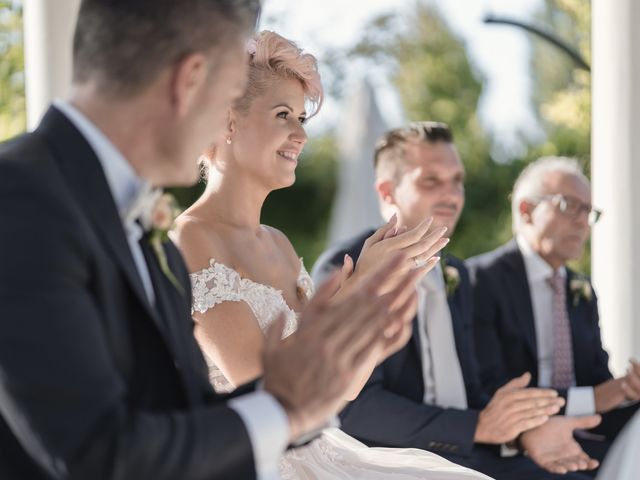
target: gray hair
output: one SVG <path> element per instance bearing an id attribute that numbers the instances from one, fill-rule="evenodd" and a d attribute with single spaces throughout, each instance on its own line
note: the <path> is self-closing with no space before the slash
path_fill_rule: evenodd
<path id="1" fill-rule="evenodd" d="M 522 224 L 519 208 L 521 202 L 545 194 L 544 189 L 545 181 L 549 174 L 556 173 L 562 173 L 575 176 L 585 181 L 586 185 L 590 183 L 586 176 L 585 176 L 578 160 L 574 158 L 555 156 L 549 156 L 547 157 L 542 157 L 531 163 L 522 171 L 515 183 L 512 194 L 512 226 L 514 235 L 518 233 Z"/>

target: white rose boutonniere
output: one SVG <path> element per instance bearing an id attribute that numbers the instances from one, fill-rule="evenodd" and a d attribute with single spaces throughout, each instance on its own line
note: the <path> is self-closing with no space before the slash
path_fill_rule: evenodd
<path id="1" fill-rule="evenodd" d="M 163 244 L 169 241 L 169 232 L 173 226 L 175 220 L 181 212 L 175 199 L 171 194 L 159 192 L 155 199 L 155 203 L 147 218 L 143 220 L 144 226 L 148 231 L 150 245 L 153 249 L 163 273 L 180 292 L 184 294 L 184 289 L 171 270 L 168 264 L 166 253 L 164 249 Z"/>
<path id="2" fill-rule="evenodd" d="M 593 294 L 592 289 L 590 283 L 588 279 L 582 276 L 571 279 L 569 286 L 572 296 L 572 302 L 574 307 L 578 306 L 581 298 L 589 302 L 592 300 Z"/>
<path id="3" fill-rule="evenodd" d="M 457 289 L 460 283 L 460 274 L 457 268 L 451 265 L 443 265 L 443 272 L 446 289 L 447 296 L 453 295 Z"/>

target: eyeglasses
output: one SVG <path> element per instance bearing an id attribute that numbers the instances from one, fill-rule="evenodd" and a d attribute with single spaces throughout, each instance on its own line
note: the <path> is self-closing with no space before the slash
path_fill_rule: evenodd
<path id="1" fill-rule="evenodd" d="M 589 204 L 583 203 L 577 198 L 561 194 L 555 194 L 551 195 L 536 197 L 536 201 L 550 201 L 553 205 L 557 207 L 559 211 L 568 216 L 575 218 L 586 212 L 588 223 L 591 226 L 595 225 L 601 217 L 603 212 L 601 210 L 595 209 Z"/>

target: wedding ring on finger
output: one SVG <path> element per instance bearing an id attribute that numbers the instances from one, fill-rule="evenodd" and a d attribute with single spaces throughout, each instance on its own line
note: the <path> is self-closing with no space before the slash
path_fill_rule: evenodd
<path id="1" fill-rule="evenodd" d="M 421 267 L 425 265 L 428 262 L 424 261 L 420 261 L 415 256 L 413 259 L 414 265 L 416 269 Z"/>

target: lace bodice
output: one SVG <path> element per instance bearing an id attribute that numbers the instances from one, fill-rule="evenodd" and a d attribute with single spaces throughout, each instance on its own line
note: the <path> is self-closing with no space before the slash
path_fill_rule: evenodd
<path id="1" fill-rule="evenodd" d="M 193 299 L 192 312 L 204 313 L 208 310 L 225 301 L 244 302 L 249 306 L 263 333 L 281 312 L 287 317 L 283 334 L 283 338 L 294 332 L 297 327 L 297 314 L 287 305 L 281 291 L 271 286 L 255 282 L 249 279 L 242 278 L 237 271 L 211 258 L 209 262 L 209 267 L 194 273 L 190 274 Z M 235 389 L 205 352 L 205 357 L 209 367 L 210 380 L 216 391 L 221 392 L 228 392 Z M 304 298 L 309 299 L 313 293 L 313 283 L 305 267 L 302 259 L 300 259 L 300 269 L 297 281 L 298 288 Z"/>

